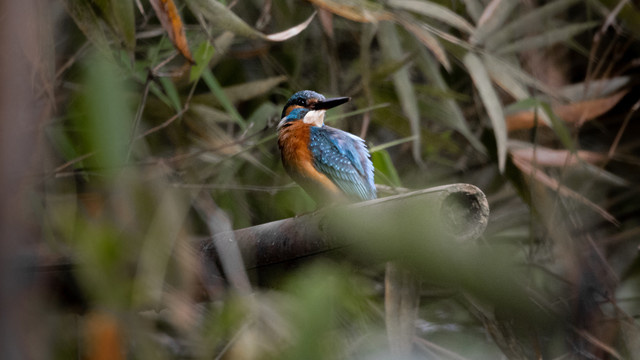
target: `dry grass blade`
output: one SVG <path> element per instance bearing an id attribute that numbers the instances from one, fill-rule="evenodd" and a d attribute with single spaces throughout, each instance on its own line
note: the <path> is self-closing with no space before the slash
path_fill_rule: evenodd
<path id="1" fill-rule="evenodd" d="M 561 184 L 559 181 L 549 176 L 540 169 L 536 168 L 533 164 L 522 158 L 513 155 L 512 159 L 514 164 L 523 172 L 533 179 L 546 186 L 553 191 L 557 191 L 560 195 L 574 199 L 582 203 L 593 210 L 601 216 L 607 221 L 617 226 L 619 225 L 618 220 L 612 215 L 604 209 L 591 201 L 582 195 Z"/>
<path id="2" fill-rule="evenodd" d="M 315 11 L 307 20 L 302 23 L 281 32 L 269 35 L 265 35 L 265 39 L 273 41 L 284 41 L 299 34 L 301 32 L 306 29 L 316 15 Z"/>
<path id="3" fill-rule="evenodd" d="M 179 242 L 187 241 L 183 226 L 190 208 L 190 200 L 177 190 L 169 187 L 167 183 L 153 185 L 151 189 L 155 192 L 160 200 L 159 204 L 154 210 L 153 217 L 148 230 L 144 238 L 137 266 L 136 276 L 134 284 L 134 302 L 138 305 L 151 305 L 156 306 L 161 303 L 164 291 L 165 277 L 169 271 L 172 253 Z M 163 169 L 155 170 L 161 173 Z"/>
<path id="4" fill-rule="evenodd" d="M 189 48 L 187 39 L 185 33 L 183 23 L 173 0 L 149 0 L 162 26 L 169 36 L 169 37 L 176 48 L 191 64 L 195 63 L 191 52 Z"/>
<path id="5" fill-rule="evenodd" d="M 224 210 L 220 209 L 211 197 L 207 194 L 202 193 L 195 197 L 195 201 L 194 206 L 206 224 L 213 239 L 213 244 L 220 255 L 220 260 L 227 278 L 234 288 L 240 295 L 249 295 L 251 292 L 251 286 L 240 251 L 233 235 L 231 220 Z M 223 236 L 214 237 L 218 234 L 226 234 Z"/>
<path id="6" fill-rule="evenodd" d="M 607 156 L 596 152 L 580 150 L 575 153 L 568 150 L 559 150 L 538 146 L 535 148 L 531 147 L 521 148 L 511 148 L 510 152 L 513 156 L 526 161 L 530 163 L 534 163 L 541 166 L 556 167 L 574 166 L 578 165 L 582 162 L 586 162 L 592 164 L 600 164 L 607 161 Z"/>
<path id="7" fill-rule="evenodd" d="M 608 78 L 596 80 L 591 80 L 587 82 L 581 82 L 563 87 L 560 91 L 560 96 L 567 99 L 569 101 L 579 101 L 601 97 L 609 96 L 630 85 L 631 79 L 629 76 L 620 76 L 618 77 Z"/>
<path id="8" fill-rule="evenodd" d="M 497 9 L 500 5 L 502 2 L 502 0 L 492 0 L 486 7 L 483 12 L 481 16 L 478 20 L 478 26 L 481 26 L 487 23 L 491 17 L 495 14 Z"/>
<path id="9" fill-rule="evenodd" d="M 583 101 L 571 104 L 554 106 L 553 111 L 558 117 L 569 123 L 578 123 L 579 126 L 586 121 L 591 120 L 605 113 L 615 106 L 628 92 L 628 90 L 624 90 L 605 98 Z M 506 117 L 507 127 L 508 131 L 533 128 L 536 122 L 536 109 L 519 112 Z M 538 122 L 537 123 L 547 125 L 543 122 Z"/>
<path id="10" fill-rule="evenodd" d="M 410 0 L 394 0 L 389 2 L 389 5 L 395 7 L 400 8 L 418 13 L 443 22 L 467 33 L 471 33 L 475 30 L 473 26 L 462 17 L 444 6 L 434 3 L 422 1 Z"/>
<path id="11" fill-rule="evenodd" d="M 385 20 L 392 20 L 393 17 L 391 13 L 385 11 L 383 7 L 367 1 L 356 0 L 344 2 L 340 2 L 331 0 L 310 0 L 311 3 L 329 12 L 353 21 L 365 23 L 373 23 Z"/>

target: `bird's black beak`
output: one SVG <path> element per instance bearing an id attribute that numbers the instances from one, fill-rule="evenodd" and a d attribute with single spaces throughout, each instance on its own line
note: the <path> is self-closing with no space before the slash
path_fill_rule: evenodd
<path id="1" fill-rule="evenodd" d="M 319 101 L 314 104 L 313 107 L 314 110 L 323 110 L 330 109 L 350 101 L 351 97 L 340 97 L 336 98 L 333 98 L 327 99 L 323 101 Z"/>

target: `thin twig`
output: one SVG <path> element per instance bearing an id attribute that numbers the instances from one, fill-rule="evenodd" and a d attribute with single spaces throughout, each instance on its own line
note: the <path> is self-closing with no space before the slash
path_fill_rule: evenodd
<path id="1" fill-rule="evenodd" d="M 58 173 L 65 169 L 66 168 L 81 161 L 94 155 L 95 153 L 96 152 L 91 152 L 71 160 L 61 165 L 54 169 L 54 173 Z"/>
<path id="2" fill-rule="evenodd" d="M 182 116 L 188 109 L 188 106 L 185 106 L 184 108 L 164 122 L 150 129 L 139 135 L 134 140 L 138 140 L 147 136 L 155 132 L 168 126 L 169 125 L 178 118 Z"/>
<path id="3" fill-rule="evenodd" d="M 622 125 L 619 130 L 609 150 L 608 154 L 608 158 L 611 159 L 614 155 L 617 148 L 624 132 L 632 116 L 640 107 L 640 100 L 634 104 L 629 112 L 625 118 Z"/>
<path id="4" fill-rule="evenodd" d="M 270 186 L 248 185 L 234 185 L 212 184 L 195 184 L 175 183 L 171 185 L 178 188 L 197 189 L 205 189 L 228 190 L 251 191 L 257 192 L 261 192 L 274 193 L 280 191 L 292 189 L 298 187 L 293 183 L 288 184 L 280 186 Z"/>
<path id="5" fill-rule="evenodd" d="M 135 134 L 139 125 L 146 103 L 153 75 L 152 71 L 147 72 L 147 77 L 145 81 L 145 85 L 143 93 L 142 98 L 138 107 L 130 132 L 129 142 L 127 152 L 127 161 L 129 160 L 133 146 L 133 143 L 136 139 Z"/>

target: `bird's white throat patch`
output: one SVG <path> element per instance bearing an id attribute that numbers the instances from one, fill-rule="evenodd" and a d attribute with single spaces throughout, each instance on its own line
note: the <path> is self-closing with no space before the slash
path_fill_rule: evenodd
<path id="1" fill-rule="evenodd" d="M 310 124 L 317 127 L 321 127 L 323 124 L 326 110 L 310 110 L 304 117 L 303 122 L 306 124 Z"/>

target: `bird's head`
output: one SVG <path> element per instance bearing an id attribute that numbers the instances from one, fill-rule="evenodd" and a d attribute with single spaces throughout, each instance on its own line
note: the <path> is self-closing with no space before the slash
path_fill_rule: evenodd
<path id="1" fill-rule="evenodd" d="M 306 123 L 322 127 L 326 110 L 332 108 L 350 101 L 350 97 L 342 97 L 326 99 L 322 94 L 309 90 L 303 90 L 296 93 L 290 97 L 283 109 L 280 122 L 279 127 L 290 121 L 302 120 Z"/>

